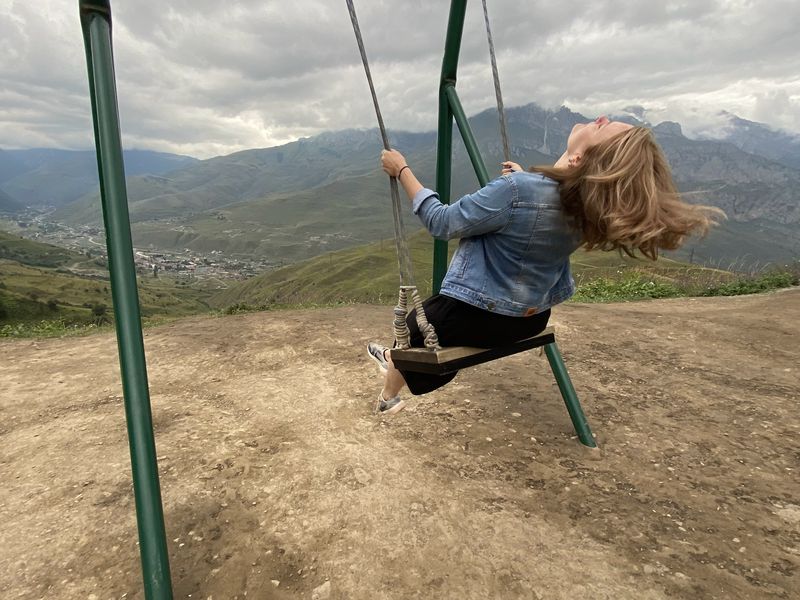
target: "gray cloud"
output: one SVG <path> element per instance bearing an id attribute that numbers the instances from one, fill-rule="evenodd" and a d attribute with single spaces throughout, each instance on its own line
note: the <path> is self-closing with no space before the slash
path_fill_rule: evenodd
<path id="1" fill-rule="evenodd" d="M 175 0 L 171 2 L 112 0 L 116 70 L 124 142 L 126 146 L 207 156 L 278 144 L 325 130 L 374 126 L 375 119 L 344 0 L 239 1 Z M 721 109 L 797 133 L 800 129 L 800 46 L 795 30 L 800 18 L 800 2 L 785 0 L 758 3 L 745 0 L 688 0 L 654 3 L 626 0 L 560 2 L 488 0 L 506 105 L 518 105 L 533 101 L 553 107 L 565 104 L 590 116 L 634 104 L 645 105 L 652 120 L 680 120 L 689 131 L 708 133 Z M 0 147 L 91 147 L 87 75 L 76 2 L 0 0 Z M 447 0 L 399 2 L 354 0 L 387 125 L 393 129 L 430 130 L 436 126 L 438 80 L 449 7 Z M 469 2 L 461 51 L 458 90 L 465 108 L 471 113 L 493 106 L 494 98 L 480 2 Z"/>

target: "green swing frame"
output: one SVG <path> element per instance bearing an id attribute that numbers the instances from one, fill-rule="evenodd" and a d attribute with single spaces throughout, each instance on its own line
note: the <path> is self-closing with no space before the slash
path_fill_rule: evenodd
<path id="1" fill-rule="evenodd" d="M 77 0 L 86 54 L 103 215 L 105 224 L 111 284 L 130 452 L 145 599 L 150 600 L 172 600 L 173 596 L 155 445 L 130 225 L 120 131 L 112 46 L 110 0 Z M 452 0 L 451 4 L 439 97 L 439 128 L 436 182 L 441 198 L 449 202 L 450 191 L 453 118 L 457 123 L 481 185 L 487 184 L 488 176 L 455 89 L 457 66 L 467 0 Z M 543 333 L 544 348 L 581 442 L 590 447 L 596 446 L 555 342 Z M 447 257 L 447 242 L 436 242 L 434 250 L 434 291 L 438 291 L 446 269 Z"/>
<path id="2" fill-rule="evenodd" d="M 439 91 L 438 136 L 437 143 L 436 188 L 442 202 L 449 203 L 451 194 L 453 121 L 457 125 L 480 186 L 485 186 L 489 181 L 489 175 L 456 90 L 457 71 L 467 0 L 451 0 Z M 420 357 L 426 350 L 392 351 L 392 359 L 398 366 L 435 373 L 452 372 L 461 366 L 470 366 L 543 346 L 550 366 L 580 442 L 590 448 L 597 448 L 596 443 L 555 340 L 555 333 L 549 329 L 540 335 L 494 351 L 475 349 L 460 349 L 451 360 L 442 350 L 434 360 Z M 439 291 L 447 268 L 448 242 L 444 240 L 435 240 L 433 258 L 433 294 Z"/>

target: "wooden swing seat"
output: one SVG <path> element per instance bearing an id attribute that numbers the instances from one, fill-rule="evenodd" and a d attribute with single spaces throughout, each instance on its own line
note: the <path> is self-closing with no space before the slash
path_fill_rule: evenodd
<path id="1" fill-rule="evenodd" d="M 489 349 L 463 346 L 444 347 L 437 351 L 424 348 L 393 349 L 389 352 L 396 369 L 440 375 L 446 374 L 549 344 L 556 342 L 553 327 L 548 327 L 537 335 L 509 345 Z"/>
<path id="2" fill-rule="evenodd" d="M 445 347 L 437 351 L 422 348 L 400 349 L 391 349 L 390 355 L 395 367 L 402 370 L 441 375 L 540 347 L 543 348 L 581 444 L 590 448 L 596 448 L 597 444 L 586 419 L 556 343 L 554 329 L 549 326 L 539 334 L 509 345 L 489 349 L 470 347 Z"/>

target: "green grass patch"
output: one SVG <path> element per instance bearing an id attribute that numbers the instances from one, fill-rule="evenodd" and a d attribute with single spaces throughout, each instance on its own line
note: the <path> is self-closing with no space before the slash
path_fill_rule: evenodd
<path id="1" fill-rule="evenodd" d="M 702 296 L 731 296 L 758 293 L 791 287 L 800 284 L 800 279 L 797 272 L 783 271 L 772 271 L 758 276 L 750 277 L 741 277 L 732 281 L 715 286 L 710 287 L 698 294 Z"/>
<path id="2" fill-rule="evenodd" d="M 96 333 L 106 333 L 114 331 L 113 317 L 91 322 L 83 321 L 71 321 L 60 317 L 51 319 L 34 320 L 0 324 L 0 338 L 40 338 L 86 336 Z M 182 317 L 174 317 L 157 316 L 142 319 L 142 328 L 146 329 L 174 321 Z"/>
<path id="3" fill-rule="evenodd" d="M 17 322 L 0 325 L 0 338 L 42 338 L 76 336 L 86 335 L 97 332 L 113 330 L 113 324 L 107 322 L 102 324 L 73 322 L 68 321 L 63 318 L 56 318 L 47 320 Z"/>
<path id="4" fill-rule="evenodd" d="M 800 285 L 800 268 L 786 267 L 782 270 L 774 270 L 752 273 L 736 273 L 714 269 L 707 269 L 685 266 L 679 269 L 664 270 L 659 268 L 654 268 L 648 271 L 640 268 L 626 269 L 618 269 L 615 273 L 592 277 L 591 273 L 584 272 L 577 276 L 578 286 L 577 291 L 571 301 L 586 302 L 614 302 L 677 297 L 697 297 L 730 296 L 765 292 Z"/>
<path id="5" fill-rule="evenodd" d="M 629 272 L 617 280 L 604 277 L 593 279 L 579 286 L 575 295 L 572 299 L 579 302 L 613 302 L 674 297 L 683 295 L 681 289 L 672 283 L 655 280 L 651 277 L 647 277 L 635 272 Z"/>

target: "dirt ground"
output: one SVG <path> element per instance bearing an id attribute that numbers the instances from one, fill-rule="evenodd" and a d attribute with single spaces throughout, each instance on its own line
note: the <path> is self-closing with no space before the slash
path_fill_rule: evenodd
<path id="1" fill-rule="evenodd" d="M 585 450 L 577 441 L 545 358 L 532 351 L 470 369 L 441 391 L 411 400 L 409 408 L 393 418 L 371 416 L 379 375 L 363 350 L 370 339 L 389 340 L 392 316 L 390 307 L 365 306 L 188 319 L 145 331 L 145 340 L 175 598 L 214 599 L 524 599 L 800 598 L 800 290 L 735 298 L 682 299 L 611 305 L 565 305 L 554 311 L 557 340 L 602 451 Z M 0 341 L 0 587 L 3 599 L 143 599 L 123 403 L 113 334 L 85 338 Z"/>

